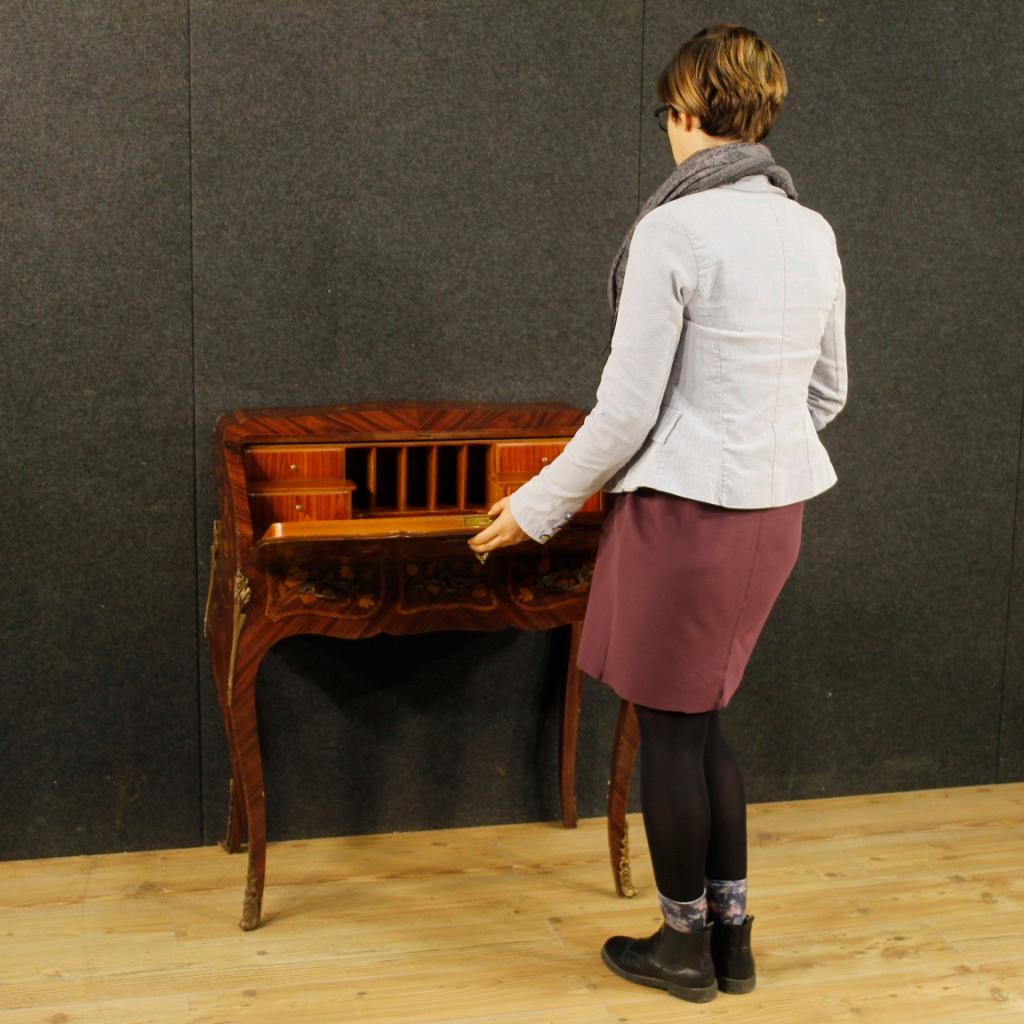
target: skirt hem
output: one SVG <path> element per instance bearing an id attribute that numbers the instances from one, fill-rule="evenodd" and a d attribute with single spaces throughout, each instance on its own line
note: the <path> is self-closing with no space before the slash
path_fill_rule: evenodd
<path id="1" fill-rule="evenodd" d="M 626 700 L 635 705 L 650 707 L 659 710 L 674 711 L 693 714 L 716 710 L 722 710 L 728 707 L 731 699 L 721 702 L 724 691 L 724 683 L 722 691 L 716 699 L 714 705 L 695 707 L 690 706 L 684 707 L 679 706 L 679 702 L 669 699 L 669 703 L 659 700 L 656 704 L 647 699 L 636 699 L 627 692 L 627 688 L 590 671 L 577 662 L 577 667 L 589 677 L 611 689 L 621 699 Z M 702 704 L 707 702 L 698 702 Z"/>

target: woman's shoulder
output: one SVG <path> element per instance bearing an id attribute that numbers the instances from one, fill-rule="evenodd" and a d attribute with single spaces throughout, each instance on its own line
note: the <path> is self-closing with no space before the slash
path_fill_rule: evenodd
<path id="1" fill-rule="evenodd" d="M 822 234 L 835 246 L 835 233 L 831 224 L 821 212 L 790 197 L 780 188 L 773 185 L 765 174 L 751 176 L 669 200 L 649 212 L 644 219 L 653 217 L 666 219 L 691 233 L 703 234 L 707 232 L 732 234 L 737 223 L 748 219 L 759 204 L 768 199 L 775 214 L 797 219 L 806 230 Z"/>

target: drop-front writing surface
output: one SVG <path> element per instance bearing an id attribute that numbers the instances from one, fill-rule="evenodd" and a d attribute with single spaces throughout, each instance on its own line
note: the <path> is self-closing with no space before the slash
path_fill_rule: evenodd
<path id="1" fill-rule="evenodd" d="M 485 513 L 496 500 L 513 492 L 560 454 L 569 439 L 551 437 L 532 440 L 512 439 L 470 442 L 399 441 L 345 445 L 323 444 L 250 444 L 243 447 L 243 459 L 254 539 L 257 546 L 294 537 L 379 537 L 475 533 L 464 521 L 466 516 Z M 603 511 L 602 495 L 598 492 L 584 503 L 578 514 Z"/>

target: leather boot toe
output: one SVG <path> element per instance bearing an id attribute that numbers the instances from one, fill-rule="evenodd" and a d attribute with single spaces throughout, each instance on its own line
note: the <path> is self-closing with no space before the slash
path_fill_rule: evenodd
<path id="1" fill-rule="evenodd" d="M 608 938 L 602 949 L 602 960 L 613 972 L 629 981 L 665 990 L 675 997 L 694 1002 L 706 1002 L 716 997 L 718 988 L 710 944 L 714 923 L 710 922 L 702 931 L 680 932 L 663 922 L 658 931 L 646 938 L 635 938 L 619 935 Z"/>

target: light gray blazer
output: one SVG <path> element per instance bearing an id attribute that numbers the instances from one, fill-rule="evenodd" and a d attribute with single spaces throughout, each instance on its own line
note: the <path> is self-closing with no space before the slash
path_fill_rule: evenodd
<path id="1" fill-rule="evenodd" d="M 625 492 L 643 486 L 737 509 L 778 506 L 815 496 L 833 485 L 838 478 L 818 433 L 846 403 L 845 287 L 833 229 L 822 215 L 790 199 L 762 173 L 658 205 L 638 222 L 631 241 L 610 353 L 597 390 L 597 402 L 559 456 L 510 495 L 511 514 L 533 540 L 546 543 L 596 491 Z"/>

